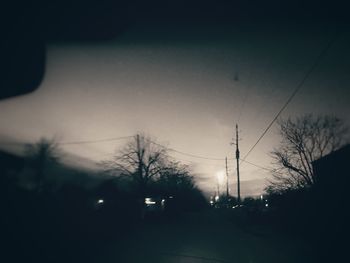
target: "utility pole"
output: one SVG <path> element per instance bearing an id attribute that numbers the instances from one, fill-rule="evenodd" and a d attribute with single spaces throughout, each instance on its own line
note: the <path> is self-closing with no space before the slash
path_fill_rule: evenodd
<path id="1" fill-rule="evenodd" d="M 137 155 L 139 164 L 137 165 L 139 166 L 138 169 L 139 175 L 141 179 L 142 177 L 142 158 L 141 153 L 140 138 L 139 134 L 136 135 L 137 151 Z"/>
<path id="2" fill-rule="evenodd" d="M 136 136 L 137 158 L 138 164 L 138 175 L 141 180 L 140 179 L 141 184 L 139 185 L 140 189 L 141 197 L 139 200 L 140 210 L 140 218 L 143 220 L 145 216 L 145 199 L 146 195 L 142 179 L 142 158 L 141 154 L 140 137 L 138 133 Z"/>
<path id="3" fill-rule="evenodd" d="M 142 193 L 144 196 L 145 186 L 145 182 L 143 172 L 143 168 L 144 164 L 142 151 L 143 151 L 141 144 L 140 139 L 140 135 L 138 133 L 136 136 L 137 158 L 138 166 L 137 171 L 140 182 L 140 185 Z M 144 139 L 145 138 L 141 138 L 143 141 Z"/>
<path id="4" fill-rule="evenodd" d="M 229 195 L 229 191 L 228 176 L 228 172 L 227 161 L 227 157 L 225 157 L 226 172 L 226 194 L 227 198 Z"/>
<path id="5" fill-rule="evenodd" d="M 238 124 L 236 124 L 236 154 L 237 170 L 237 200 L 239 205 L 241 203 L 240 192 L 240 181 L 239 164 L 239 160 L 240 156 L 238 140 Z"/>

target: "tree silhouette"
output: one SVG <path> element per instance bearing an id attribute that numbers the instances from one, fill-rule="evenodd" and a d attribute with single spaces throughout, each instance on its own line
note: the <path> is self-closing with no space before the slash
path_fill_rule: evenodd
<path id="1" fill-rule="evenodd" d="M 195 187 L 193 176 L 191 176 L 188 166 L 179 164 L 178 162 L 169 162 L 164 168 L 160 170 L 159 175 L 156 179 L 156 182 L 163 191 L 169 194 L 175 194 L 181 191 L 192 191 Z"/>
<path id="2" fill-rule="evenodd" d="M 204 205 L 206 201 L 201 191 L 196 187 L 193 176 L 190 173 L 188 166 L 175 162 L 168 156 L 166 148 L 160 145 L 144 135 L 136 135 L 122 150 L 118 151 L 112 159 L 102 162 L 105 172 L 125 180 L 119 180 L 118 183 L 129 182 L 136 194 L 138 201 L 142 219 L 145 215 L 146 210 L 145 205 L 145 198 L 149 196 L 154 197 L 170 198 L 167 202 L 171 210 L 186 209 L 190 210 Z"/>
<path id="3" fill-rule="evenodd" d="M 148 185 L 152 179 L 156 177 L 164 167 L 164 164 L 166 160 L 166 149 L 152 142 L 150 138 L 143 135 L 136 135 L 121 151 L 117 152 L 113 159 L 102 162 L 106 172 L 110 174 L 125 177 L 132 180 L 130 181 L 136 185 L 139 194 L 143 197 L 146 195 Z"/>
<path id="4" fill-rule="evenodd" d="M 164 197 L 168 197 L 167 201 L 166 210 L 171 213 L 177 213 L 183 211 L 192 211 L 206 207 L 207 202 L 203 194 L 197 186 L 196 186 L 194 178 L 190 172 L 189 166 L 181 164 L 178 162 L 168 161 L 157 177 L 156 176 L 154 184 L 156 191 Z"/>
<path id="5" fill-rule="evenodd" d="M 29 161 L 30 167 L 34 170 L 35 176 L 35 180 L 36 188 L 39 192 L 43 190 L 46 173 L 47 169 L 50 164 L 57 163 L 59 160 L 59 152 L 58 145 L 54 139 L 41 138 L 37 143 L 33 144 L 28 144 L 25 151 Z"/>
<path id="6" fill-rule="evenodd" d="M 345 137 L 347 129 L 343 121 L 335 117 L 326 115 L 316 116 L 309 114 L 295 119 L 279 120 L 280 132 L 282 139 L 280 147 L 276 149 L 272 152 L 272 156 L 276 162 L 277 168 L 273 173 L 273 178 L 270 182 L 270 185 L 266 188 L 267 192 L 274 193 L 282 192 L 293 189 L 299 189 L 312 186 L 316 183 L 317 179 L 315 175 L 312 163 L 318 159 L 342 146 L 345 141 Z"/>

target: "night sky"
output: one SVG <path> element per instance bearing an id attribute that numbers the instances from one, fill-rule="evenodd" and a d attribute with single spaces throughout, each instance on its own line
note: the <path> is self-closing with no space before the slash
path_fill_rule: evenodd
<path id="1" fill-rule="evenodd" d="M 151 135 L 159 143 L 182 152 L 209 158 L 229 158 L 230 182 L 231 193 L 235 195 L 235 175 L 234 146 L 230 145 L 235 135 L 235 123 L 239 124 L 241 157 L 245 155 L 277 113 L 329 42 L 334 42 L 313 72 L 281 116 L 286 118 L 309 113 L 318 113 L 334 114 L 350 124 L 350 92 L 348 86 L 350 82 L 350 35 L 346 23 L 323 18 L 322 13 L 314 20 L 305 18 L 307 14 L 302 13 L 303 20 L 287 20 L 281 14 L 271 18 L 268 14 L 276 12 L 272 8 L 266 16 L 258 12 L 260 8 L 252 8 L 250 16 L 245 16 L 236 10 L 236 16 L 222 7 L 211 20 L 205 16 L 210 8 L 202 16 L 189 10 L 183 19 L 166 19 L 167 13 L 144 20 L 138 19 L 110 39 L 102 41 L 60 40 L 51 37 L 47 42 L 47 57 L 45 75 L 38 89 L 33 93 L 0 101 L 0 133 L 2 142 L 33 142 L 44 136 L 58 138 L 59 142 L 95 140 L 135 135 L 138 131 Z M 215 192 L 217 181 L 216 174 L 225 169 L 224 160 L 207 160 L 169 151 L 175 159 L 190 165 L 200 187 L 208 193 Z M 64 151 L 95 162 L 110 158 L 114 151 L 122 146 L 127 140 L 60 146 Z M 242 195 L 260 195 L 270 172 L 244 162 L 241 167 Z M 272 160 L 269 154 L 279 142 L 277 127 L 275 124 L 246 160 L 263 167 L 270 168 Z M 140 15 L 140 9 L 134 15 Z"/>

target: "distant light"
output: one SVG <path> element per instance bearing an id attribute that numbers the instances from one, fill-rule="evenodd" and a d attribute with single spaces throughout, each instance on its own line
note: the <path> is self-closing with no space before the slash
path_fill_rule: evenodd
<path id="1" fill-rule="evenodd" d="M 102 199 L 100 199 L 96 202 L 99 204 L 105 203 L 104 202 L 104 200 Z"/>
<path id="2" fill-rule="evenodd" d="M 215 197 L 215 201 L 218 201 L 219 199 L 219 195 L 216 195 Z"/>
<path id="3" fill-rule="evenodd" d="M 172 197 L 174 196 L 169 196 L 170 199 L 174 198 Z"/>
<path id="4" fill-rule="evenodd" d="M 222 169 L 222 171 L 220 171 L 216 173 L 217 179 L 219 184 L 222 185 L 224 183 L 225 179 L 225 173 Z"/>
<path id="5" fill-rule="evenodd" d="M 166 200 L 164 199 L 161 200 L 161 205 L 164 205 Z"/>
<path id="6" fill-rule="evenodd" d="M 268 207 L 269 206 L 267 202 L 265 205 L 265 207 Z"/>
<path id="7" fill-rule="evenodd" d="M 156 204 L 156 202 L 151 200 L 153 199 L 151 198 L 145 198 L 145 204 L 149 205 Z"/>
<path id="8" fill-rule="evenodd" d="M 263 200 L 263 195 L 262 196 L 261 194 L 260 199 Z"/>
<path id="9" fill-rule="evenodd" d="M 210 204 L 213 204 L 215 202 L 212 200 L 210 200 Z"/>

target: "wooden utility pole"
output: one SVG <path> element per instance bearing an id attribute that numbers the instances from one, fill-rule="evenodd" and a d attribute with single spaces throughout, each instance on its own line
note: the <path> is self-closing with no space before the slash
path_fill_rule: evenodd
<path id="1" fill-rule="evenodd" d="M 237 170 L 237 200 L 239 205 L 241 203 L 240 190 L 240 181 L 239 164 L 239 160 L 240 156 L 238 140 L 238 124 L 236 124 L 236 154 Z"/>

